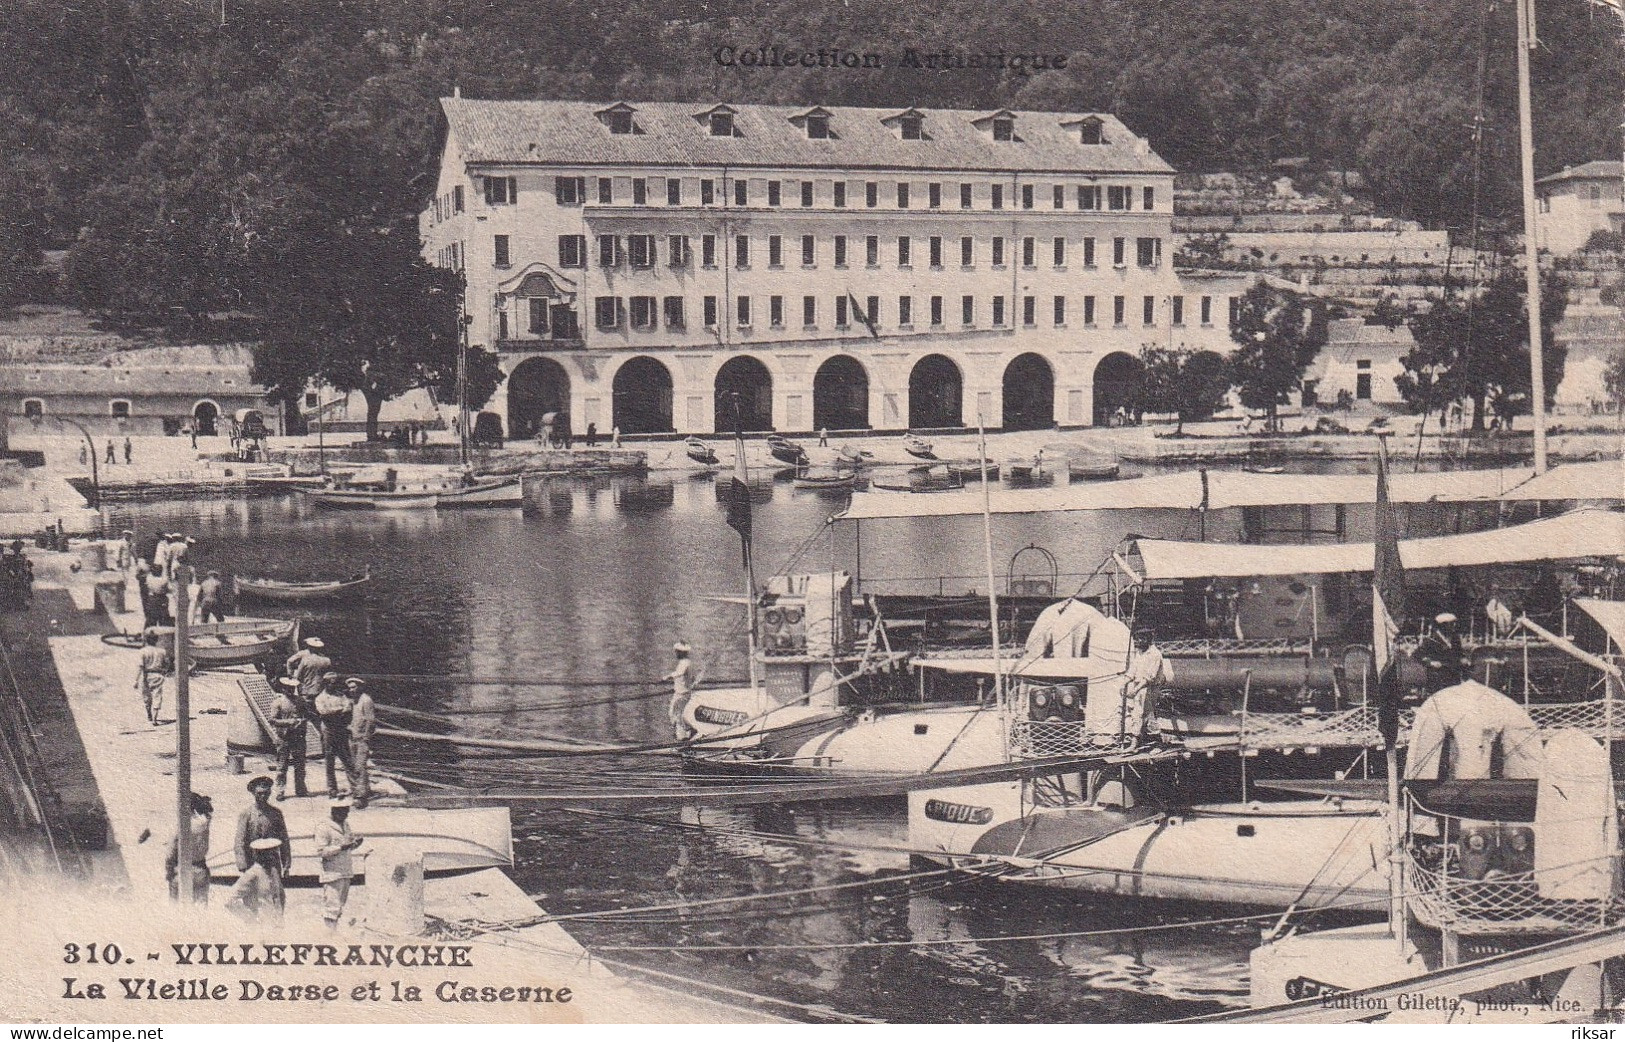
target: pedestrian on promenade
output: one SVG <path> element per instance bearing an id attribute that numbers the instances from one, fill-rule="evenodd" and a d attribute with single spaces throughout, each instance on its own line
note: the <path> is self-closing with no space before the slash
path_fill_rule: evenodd
<path id="1" fill-rule="evenodd" d="M 304 638 L 302 649 L 286 660 L 285 672 L 296 680 L 299 696 L 311 704 L 322 691 L 322 677 L 333 665 L 332 660 L 323 654 L 324 642 L 318 637 Z"/>
<path id="2" fill-rule="evenodd" d="M 156 567 L 145 577 L 143 610 L 147 626 L 173 626 L 175 621 L 171 609 L 171 582 L 163 569 Z"/>
<path id="3" fill-rule="evenodd" d="M 355 775 L 350 748 L 350 724 L 353 708 L 348 699 L 338 693 L 339 674 L 329 671 L 321 677 L 322 689 L 315 699 L 314 705 L 320 722 L 326 773 L 327 795 L 335 799 L 340 796 L 337 778 L 337 767 L 342 763 L 347 781 Z"/>
<path id="4" fill-rule="evenodd" d="M 314 832 L 314 843 L 321 858 L 320 881 L 323 892 L 323 921 L 329 929 L 335 929 L 341 920 L 354 874 L 352 854 L 364 841 L 354 834 L 348 823 L 351 801 L 347 799 L 338 799 L 331 802 L 329 818 L 316 824 Z"/>
<path id="5" fill-rule="evenodd" d="M 621 448 L 621 430 L 617 425 L 612 427 L 611 438 L 611 448 L 618 450 Z"/>
<path id="6" fill-rule="evenodd" d="M 208 904 L 210 875 L 207 864 L 213 809 L 212 801 L 206 796 L 193 792 L 190 794 L 191 808 L 188 870 L 192 878 L 192 901 L 197 904 Z M 171 901 L 179 901 L 179 836 L 172 840 L 165 864 Z"/>
<path id="7" fill-rule="evenodd" d="M 86 468 L 89 464 L 89 448 L 82 443 L 79 448 L 79 465 Z"/>
<path id="8" fill-rule="evenodd" d="M 364 809 L 371 798 L 369 769 L 370 744 L 376 728 L 376 706 L 373 698 L 366 688 L 365 682 L 360 677 L 349 677 L 346 684 L 352 703 L 350 728 L 352 771 L 350 779 L 352 795 L 357 809 Z"/>
<path id="9" fill-rule="evenodd" d="M 212 621 L 225 622 L 225 615 L 222 609 L 224 594 L 224 587 L 218 570 L 211 569 L 199 585 L 197 600 L 197 606 L 200 622 L 205 623 Z"/>
<path id="10" fill-rule="evenodd" d="M 158 725 L 158 713 L 162 707 L 166 677 L 174 671 L 168 650 L 160 644 L 160 635 L 155 629 L 147 629 L 144 639 L 145 644 L 140 655 L 136 687 L 142 694 L 146 715 L 150 725 Z"/>
<path id="11" fill-rule="evenodd" d="M 109 464 L 116 464 L 115 447 L 113 440 L 109 439 L 106 445 L 105 463 Z"/>
<path id="12" fill-rule="evenodd" d="M 589 422 L 586 431 L 586 444 L 588 448 L 595 448 L 597 437 L 597 428 L 595 422 Z"/>
<path id="13" fill-rule="evenodd" d="M 309 797 L 306 774 L 306 752 L 309 717 L 311 710 L 300 702 L 297 695 L 297 680 L 287 676 L 277 679 L 278 693 L 272 705 L 269 717 L 277 752 L 277 771 L 274 797 L 279 801 L 285 800 L 287 777 L 291 765 L 293 769 L 295 797 Z"/>
<path id="14" fill-rule="evenodd" d="M 828 441 L 828 431 L 826 426 L 819 429 L 819 441 L 818 443 L 820 447 L 827 447 Z"/>
<path id="15" fill-rule="evenodd" d="M 188 432 L 190 437 L 191 447 L 195 451 L 198 447 L 198 429 L 195 423 L 188 426 Z"/>
<path id="16" fill-rule="evenodd" d="M 692 692 L 693 678 L 691 673 L 690 646 L 680 639 L 673 647 L 677 660 L 674 670 L 661 678 L 673 682 L 673 694 L 669 708 L 669 715 L 675 738 L 679 741 L 686 741 L 696 733 L 687 723 L 683 715 Z"/>
<path id="17" fill-rule="evenodd" d="M 237 867 L 242 874 L 231 892 L 227 908 L 239 909 L 257 919 L 268 905 L 276 920 L 280 920 L 284 903 L 284 877 L 291 867 L 291 849 L 285 816 L 269 802 L 273 780 L 261 774 L 246 783 L 254 802 L 240 814 L 237 822 L 234 848 Z"/>
<path id="18" fill-rule="evenodd" d="M 126 436 L 123 441 L 123 445 L 124 461 L 126 465 L 132 464 L 133 452 L 133 446 L 130 437 Z"/>
<path id="19" fill-rule="evenodd" d="M 190 549 L 196 542 L 195 538 L 186 537 L 178 533 L 171 535 L 171 542 L 169 554 L 169 572 L 173 580 L 176 570 L 184 564 Z"/>

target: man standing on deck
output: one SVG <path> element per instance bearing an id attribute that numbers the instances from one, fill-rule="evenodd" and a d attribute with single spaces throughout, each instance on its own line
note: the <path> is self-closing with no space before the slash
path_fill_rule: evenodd
<path id="1" fill-rule="evenodd" d="M 223 597 L 223 584 L 218 570 L 211 569 L 199 585 L 197 604 L 200 622 L 207 623 L 211 621 L 225 622 L 225 616 L 222 609 Z"/>
<path id="2" fill-rule="evenodd" d="M 352 832 L 348 824 L 351 802 L 345 798 L 331 801 L 329 819 L 318 823 L 314 831 L 314 842 L 322 862 L 319 877 L 323 892 L 323 920 L 328 929 L 336 929 L 342 917 L 354 873 L 352 853 L 364 841 Z"/>
<path id="3" fill-rule="evenodd" d="M 168 650 L 161 645 L 158 631 L 150 629 L 145 632 L 145 645 L 141 651 L 136 687 L 142 694 L 147 718 L 150 725 L 156 726 L 162 705 L 166 677 L 173 671 Z"/>
<path id="4" fill-rule="evenodd" d="M 370 780 L 369 771 L 370 743 L 376 728 L 376 709 L 374 699 L 366 689 L 365 683 L 360 677 L 350 677 L 345 681 L 352 704 L 350 731 L 352 769 L 350 781 L 354 804 L 357 809 L 364 809 L 370 799 Z"/>
<path id="5" fill-rule="evenodd" d="M 333 665 L 332 660 L 321 653 L 325 645 L 319 637 L 308 637 L 303 642 L 303 648 L 287 659 L 285 665 L 286 673 L 296 680 L 299 694 L 307 703 L 312 703 L 322 690 L 322 677 Z"/>
<path id="6" fill-rule="evenodd" d="M 236 863 L 241 875 L 233 888 L 227 903 L 228 908 L 241 909 L 257 919 L 266 904 L 274 911 L 274 918 L 280 920 L 285 897 L 283 881 L 292 864 L 290 841 L 283 813 L 269 802 L 272 786 L 271 778 L 262 775 L 252 778 L 246 785 L 255 802 L 242 812 L 238 819 L 234 846 Z"/>
<path id="7" fill-rule="evenodd" d="M 320 723 L 324 754 L 328 797 L 335 799 L 340 796 L 336 770 L 338 764 L 343 763 L 347 781 L 354 776 L 354 766 L 351 758 L 349 725 L 353 709 L 348 699 L 338 693 L 339 675 L 329 670 L 321 677 L 321 692 L 315 696 L 315 707 Z"/>
<path id="8" fill-rule="evenodd" d="M 275 737 L 277 752 L 276 798 L 279 802 L 286 798 L 286 785 L 290 764 L 293 768 L 296 797 L 309 797 L 306 775 L 306 754 L 308 723 L 307 709 L 296 700 L 297 683 L 292 677 L 281 677 L 277 682 L 279 690 L 270 712 L 269 719 Z"/>
<path id="9" fill-rule="evenodd" d="M 673 646 L 677 661 L 673 671 L 661 678 L 673 682 L 673 692 L 669 712 L 675 738 L 679 741 L 688 741 L 695 733 L 685 720 L 683 715 L 692 691 L 693 679 L 691 674 L 690 647 L 685 641 L 679 641 Z"/>
<path id="10" fill-rule="evenodd" d="M 1456 630 L 1457 618 L 1453 613 L 1445 612 L 1437 615 L 1432 628 L 1423 638 L 1418 647 L 1416 656 L 1426 669 L 1426 686 L 1429 693 L 1460 683 L 1467 674 L 1468 663 L 1461 640 Z"/>
<path id="11" fill-rule="evenodd" d="M 1155 715 L 1157 696 L 1163 683 L 1168 679 L 1169 671 L 1165 658 L 1154 642 L 1154 636 L 1149 630 L 1141 628 L 1133 633 L 1134 650 L 1125 672 L 1122 737 L 1124 741 L 1137 744 L 1145 734 L 1148 727 L 1155 729 Z"/>

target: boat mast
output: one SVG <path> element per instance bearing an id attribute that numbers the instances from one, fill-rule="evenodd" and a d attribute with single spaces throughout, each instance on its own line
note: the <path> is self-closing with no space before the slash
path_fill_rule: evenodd
<path id="1" fill-rule="evenodd" d="M 468 333 L 471 316 L 462 313 L 463 305 L 459 304 L 459 343 L 457 373 L 458 406 L 459 454 L 461 467 L 466 471 L 470 466 L 467 395 L 467 367 Z"/>
<path id="2" fill-rule="evenodd" d="M 994 671 L 994 684 L 996 704 L 1002 709 L 1005 702 L 1005 683 L 1002 669 L 998 611 L 992 542 L 991 511 L 986 436 L 982 416 L 978 413 L 978 449 L 980 460 L 982 490 L 984 559 L 988 589 L 988 601 Z"/>
<path id="3" fill-rule="evenodd" d="M 752 548 L 752 526 L 747 522 L 740 531 L 742 543 L 743 562 L 747 591 L 747 634 L 749 679 L 753 692 L 759 688 L 759 665 L 757 659 L 757 589 Z M 730 399 L 734 415 L 735 437 L 735 470 L 732 493 L 739 500 L 737 509 L 748 519 L 750 511 L 748 472 L 746 464 L 742 414 L 741 395 L 735 390 Z"/>
<path id="4" fill-rule="evenodd" d="M 1544 474 L 1548 468 L 1547 441 L 1545 423 L 1545 382 L 1541 320 L 1541 294 L 1536 223 L 1531 101 L 1530 51 L 1536 44 L 1534 0 L 1517 0 L 1516 12 L 1518 36 L 1517 59 L 1519 135 L 1521 159 L 1528 332 L 1530 348 L 1531 382 L 1531 409 L 1534 443 L 1534 472 Z"/>

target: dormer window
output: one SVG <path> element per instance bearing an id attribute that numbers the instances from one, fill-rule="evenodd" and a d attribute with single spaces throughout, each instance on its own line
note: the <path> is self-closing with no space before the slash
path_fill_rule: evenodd
<path id="1" fill-rule="evenodd" d="M 1103 133 L 1103 121 L 1094 117 L 1090 117 L 1081 121 L 1079 125 L 1080 139 L 1083 145 L 1099 145 L 1106 144 Z"/>
<path id="2" fill-rule="evenodd" d="M 809 115 L 806 120 L 806 137 L 811 140 L 827 140 L 830 136 L 829 116 L 820 114 L 818 115 Z"/>
<path id="3" fill-rule="evenodd" d="M 709 132 L 711 137 L 732 137 L 734 133 L 733 112 L 716 111 L 709 114 Z"/>
<path id="4" fill-rule="evenodd" d="M 906 115 L 899 120 L 899 133 L 903 140 L 923 140 L 923 117 L 916 115 Z"/>
<path id="5" fill-rule="evenodd" d="M 997 117 L 991 121 L 993 141 L 1006 142 L 1014 140 L 1014 119 L 1009 117 Z"/>
<path id="6" fill-rule="evenodd" d="M 608 128 L 611 134 L 618 135 L 631 135 L 639 133 L 633 119 L 635 111 L 632 107 L 624 103 L 620 103 L 595 113 L 601 122 Z"/>

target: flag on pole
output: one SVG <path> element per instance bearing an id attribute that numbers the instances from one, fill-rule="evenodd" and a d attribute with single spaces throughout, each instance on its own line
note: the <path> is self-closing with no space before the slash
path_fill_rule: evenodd
<path id="1" fill-rule="evenodd" d="M 1399 551 L 1397 514 L 1389 495 L 1389 480 L 1386 444 L 1379 438 L 1378 464 L 1374 532 L 1374 544 L 1372 642 L 1378 690 L 1378 728 L 1388 748 L 1394 748 L 1397 744 L 1400 702 L 1402 694 L 1395 658 L 1395 644 L 1405 612 L 1404 575 Z"/>
<path id="2" fill-rule="evenodd" d="M 866 313 L 853 293 L 849 289 L 847 295 L 854 315 L 865 327 L 872 338 L 879 339 L 874 315 Z"/>

